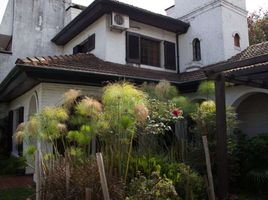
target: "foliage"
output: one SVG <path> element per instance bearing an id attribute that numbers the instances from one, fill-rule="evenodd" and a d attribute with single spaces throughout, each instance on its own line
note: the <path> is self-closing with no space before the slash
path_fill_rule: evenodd
<path id="1" fill-rule="evenodd" d="M 24 170 L 26 166 L 25 162 L 25 158 L 21 157 L 18 158 L 13 156 L 8 156 L 10 157 L 0 157 L 0 175 L 15 175 L 19 174 Z"/>
<path id="2" fill-rule="evenodd" d="M 138 174 L 136 178 L 131 181 L 129 188 L 129 195 L 131 195 L 125 199 L 128 200 L 144 200 L 142 199 L 151 200 L 164 200 L 162 199 L 171 200 L 177 200 L 182 199 L 178 196 L 172 181 L 166 178 L 162 178 L 159 173 L 160 172 L 153 172 L 151 176 L 148 178 L 145 177 L 140 174 Z"/>
<path id="3" fill-rule="evenodd" d="M 0 189 L 0 200 L 26 200 L 24 199 L 30 198 L 35 199 L 34 194 L 34 189 L 32 188 L 12 188 L 8 189 Z"/>
<path id="4" fill-rule="evenodd" d="M 262 10 L 262 9 L 249 14 L 248 19 L 249 35 L 250 43 L 251 45 L 256 44 L 263 42 L 268 41 L 268 10 Z"/>
<path id="5" fill-rule="evenodd" d="M 198 94 L 202 96 L 207 97 L 207 99 L 211 99 L 211 96 L 212 98 L 215 92 L 215 86 L 213 81 L 205 81 L 201 82 L 201 83 L 198 88 L 197 94 Z"/>
<path id="6" fill-rule="evenodd" d="M 216 166 L 216 162 L 215 164 L 216 158 L 216 107 L 214 101 L 205 101 L 200 105 L 195 113 L 192 113 L 191 117 L 194 123 L 191 129 L 191 142 L 189 145 L 189 156 L 188 163 L 201 174 L 206 174 L 206 166 L 203 148 L 202 141 L 202 135 L 206 135 L 208 139 L 209 148 L 210 152 L 211 162 L 213 172 L 215 172 Z M 227 130 L 229 134 L 232 134 L 233 130 L 237 127 L 238 123 L 237 116 L 232 107 L 228 107 L 226 112 L 227 126 Z"/>
<path id="7" fill-rule="evenodd" d="M 268 135 L 266 134 L 256 136 L 252 138 L 248 138 L 240 132 L 238 132 L 230 138 L 228 144 L 229 158 L 230 166 L 232 167 L 230 170 L 232 177 L 231 182 L 234 186 L 239 185 L 241 186 L 239 188 L 235 187 L 237 190 L 244 188 L 248 192 L 263 194 L 268 195 L 266 190 L 264 188 L 268 188 L 268 170 L 267 172 L 268 166 Z"/>
<path id="8" fill-rule="evenodd" d="M 182 112 L 182 111 L 171 102 L 164 102 L 154 99 L 149 99 L 148 102 L 148 108 L 150 111 L 148 118 L 148 120 L 146 124 L 140 124 L 139 128 L 139 132 L 143 134 L 155 134 L 153 135 L 163 134 L 163 136 L 166 132 L 171 131 L 171 125 L 176 121 L 183 119 Z"/>
<path id="9" fill-rule="evenodd" d="M 157 184 L 148 186 L 153 197 L 163 199 L 169 193 L 165 189 L 175 187 L 181 196 L 189 200 L 194 198 L 203 199 L 204 190 L 202 178 L 187 166 L 178 163 L 179 159 L 175 155 L 178 145 L 174 129 L 174 124 L 183 119 L 183 112 L 180 107 L 185 107 L 189 106 L 187 112 L 193 112 L 192 105 L 188 104 L 189 99 L 181 97 L 174 98 L 177 93 L 176 88 L 165 80 L 155 86 L 150 85 L 155 98 L 151 97 L 130 83 L 122 82 L 107 85 L 103 90 L 102 103 L 90 97 L 82 96 L 80 91 L 71 90 L 65 94 L 63 106 L 45 108 L 42 112 L 31 117 L 29 121 L 17 128 L 17 136 L 18 142 L 26 138 L 32 143 L 24 153 L 33 158 L 36 148 L 34 141 L 39 140 L 41 144 L 42 166 L 45 173 L 45 190 L 46 198 L 64 198 L 69 195 L 82 195 L 86 186 L 92 188 L 98 194 L 99 187 L 97 179 L 98 175 L 94 165 L 95 161 L 91 159 L 91 154 L 101 150 L 104 155 L 108 181 L 114 180 L 116 184 L 110 185 L 116 193 L 114 198 L 123 199 L 123 183 L 133 179 L 139 169 L 149 180 L 142 183 L 152 183 L 157 180 L 161 182 Z M 75 186 L 66 192 L 66 164 L 70 165 L 70 183 Z M 157 178 L 150 176 L 155 170 L 162 175 Z M 165 157 L 156 156 L 164 153 Z M 94 143 L 96 147 L 94 152 Z"/>
<path id="10" fill-rule="evenodd" d="M 171 85 L 168 81 L 164 80 L 163 80 L 158 83 L 159 84 L 147 83 L 146 82 L 142 85 L 141 89 L 145 92 L 151 97 L 149 98 L 156 99 L 161 101 L 165 101 L 165 102 L 170 100 L 177 96 L 178 96 L 178 91 L 176 87 Z"/>
<path id="11" fill-rule="evenodd" d="M 172 103 L 177 107 L 182 109 L 184 114 L 185 115 L 187 116 L 196 111 L 197 107 L 198 106 L 194 103 L 190 102 L 189 98 L 187 97 L 181 96 L 177 96 L 179 97 L 176 97 L 172 99 Z"/>
<path id="12" fill-rule="evenodd" d="M 215 138 L 216 130 L 216 106 L 214 101 L 205 101 L 199 106 L 196 112 L 191 115 L 192 118 L 196 124 L 195 131 L 200 133 L 198 134 L 207 135 L 214 138 Z M 233 129 L 237 127 L 238 124 L 237 115 L 232 107 L 227 107 L 226 114 L 227 126 L 227 130 L 230 134 L 231 133 Z"/>
<path id="13" fill-rule="evenodd" d="M 146 177 L 150 177 L 153 172 L 158 171 L 162 177 L 166 177 L 172 181 L 178 194 L 186 200 L 193 199 L 205 199 L 206 194 L 205 193 L 204 183 L 202 178 L 188 166 L 184 164 L 172 161 L 165 156 L 154 155 L 156 156 L 144 157 L 146 156 L 138 157 L 133 157 L 131 165 L 130 174 L 132 174 L 138 171 Z"/>

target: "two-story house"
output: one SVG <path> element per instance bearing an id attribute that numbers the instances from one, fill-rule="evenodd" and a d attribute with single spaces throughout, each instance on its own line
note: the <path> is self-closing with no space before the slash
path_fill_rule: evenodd
<path id="1" fill-rule="evenodd" d="M 10 145 L 12 136 L 18 124 L 28 119 L 30 115 L 41 110 L 46 106 L 60 105 L 64 93 L 70 89 L 78 89 L 87 95 L 98 97 L 101 93 L 101 87 L 110 81 L 126 79 L 137 83 L 148 82 L 156 82 L 165 79 L 178 87 L 182 92 L 187 93 L 195 100 L 204 98 L 193 95 L 201 81 L 207 79 L 206 75 L 199 69 L 227 59 L 237 54 L 241 57 L 247 56 L 250 51 L 264 50 L 268 54 L 268 44 L 258 45 L 248 48 L 249 44 L 245 0 L 175 0 L 175 5 L 167 9 L 167 16 L 158 14 L 117 1 L 111 0 L 96 0 L 87 7 L 72 4 L 70 0 L 53 0 L 49 1 L 37 0 L 24 1 L 20 0 L 9 0 L 0 28 L 0 108 L 1 112 L 0 119 L 8 118 L 9 122 Z M 265 121 L 268 117 L 268 91 L 241 85 L 236 85 L 227 88 L 227 104 L 235 106 L 243 124 L 241 128 L 250 135 L 263 132 L 268 132 L 268 127 Z M 19 154 L 21 150 L 14 142 L 9 148 L 15 154 Z M 254 120 L 254 124 L 249 124 L 247 120 Z"/>

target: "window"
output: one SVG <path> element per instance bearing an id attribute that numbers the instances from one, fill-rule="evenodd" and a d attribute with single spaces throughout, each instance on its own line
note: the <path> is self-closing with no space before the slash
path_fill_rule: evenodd
<path id="1" fill-rule="evenodd" d="M 127 58 L 127 62 L 131 63 L 142 64 L 158 67 L 160 67 L 160 41 L 145 37 L 132 33 L 127 33 L 127 43 L 126 48 Z"/>
<path id="2" fill-rule="evenodd" d="M 175 70 L 176 70 L 176 58 L 175 45 L 176 47 L 175 43 L 170 42 L 166 42 L 165 40 L 164 45 L 164 65 L 166 69 Z"/>
<path id="3" fill-rule="evenodd" d="M 160 43 L 159 41 L 155 41 L 150 39 L 141 38 L 141 64 L 143 64 L 153 66 L 160 67 Z"/>
<path id="4" fill-rule="evenodd" d="M 95 50 L 95 34 L 92 35 L 87 38 L 89 39 L 87 39 L 78 45 L 73 48 L 73 54 L 82 53 L 87 53 L 93 50 L 94 48 Z"/>
<path id="5" fill-rule="evenodd" d="M 235 47 L 240 47 L 240 37 L 238 33 L 236 33 L 234 37 L 234 43 Z"/>
<path id="6" fill-rule="evenodd" d="M 3 53 L 7 52 L 11 52 L 12 42 L 12 36 L 11 36 L 0 34 L 0 52 L 5 52 Z"/>
<path id="7" fill-rule="evenodd" d="M 13 112 L 13 121 L 12 119 L 13 127 L 13 134 L 15 134 L 17 128 L 23 121 L 24 123 L 24 107 L 21 107 L 19 108 L 14 111 Z M 23 152 L 23 144 L 17 144 L 13 136 L 13 143 L 12 152 L 17 155 L 22 156 Z"/>
<path id="8" fill-rule="evenodd" d="M 192 43 L 193 49 L 193 61 L 200 61 L 201 59 L 201 48 L 200 41 L 197 37 L 196 39 L 194 39 Z"/>

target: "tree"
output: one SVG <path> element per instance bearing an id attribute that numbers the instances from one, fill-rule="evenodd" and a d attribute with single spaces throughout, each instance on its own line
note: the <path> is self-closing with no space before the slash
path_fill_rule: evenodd
<path id="1" fill-rule="evenodd" d="M 259 11 L 255 11 L 248 16 L 249 35 L 250 43 L 251 45 L 263 42 L 268 41 L 268 10 L 264 10 L 260 9 Z"/>

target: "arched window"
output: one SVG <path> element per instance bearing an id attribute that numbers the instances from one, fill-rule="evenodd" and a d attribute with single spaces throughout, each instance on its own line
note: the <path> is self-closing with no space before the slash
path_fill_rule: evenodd
<path id="1" fill-rule="evenodd" d="M 38 111 L 38 103 L 37 96 L 35 93 L 31 98 L 29 104 L 28 118 L 37 113 Z"/>
<path id="2" fill-rule="evenodd" d="M 240 47 L 240 37 L 238 33 L 236 33 L 234 37 L 234 43 L 235 47 Z"/>
<path id="3" fill-rule="evenodd" d="M 200 61 L 201 59 L 201 49 L 200 40 L 197 38 L 195 38 L 192 43 L 193 47 L 193 61 Z"/>

